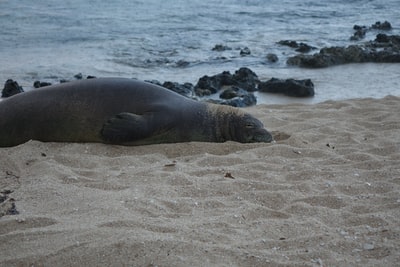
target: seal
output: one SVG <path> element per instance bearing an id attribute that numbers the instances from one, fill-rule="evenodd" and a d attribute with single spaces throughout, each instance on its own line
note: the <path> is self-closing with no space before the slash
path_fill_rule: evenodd
<path id="1" fill-rule="evenodd" d="M 44 87 L 15 95 L 0 101 L 0 147 L 16 146 L 32 139 L 45 142 L 97 142 L 122 145 L 141 145 L 161 143 L 172 143 L 196 141 L 205 142 L 222 142 L 230 140 L 243 143 L 256 142 L 272 142 L 272 137 L 259 120 L 237 108 L 200 102 L 187 98 L 162 87 L 153 84 L 126 78 L 96 78 L 65 83 Z"/>

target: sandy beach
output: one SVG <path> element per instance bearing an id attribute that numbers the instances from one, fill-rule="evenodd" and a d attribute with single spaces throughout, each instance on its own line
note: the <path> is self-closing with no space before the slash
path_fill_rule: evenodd
<path id="1" fill-rule="evenodd" d="M 317 104 L 259 105 L 246 110 L 261 120 L 269 131 L 274 133 L 276 143 L 239 144 L 234 142 L 169 144 L 129 147 L 94 144 L 44 143 L 33 141 L 13 148 L 0 148 L 0 191 L 6 198 L 0 205 L 0 262 L 0 266 L 399 266 L 400 255 L 400 97 L 388 96 L 382 99 L 360 99 L 324 102 Z M 4 215 L 14 202 L 18 215 Z"/>

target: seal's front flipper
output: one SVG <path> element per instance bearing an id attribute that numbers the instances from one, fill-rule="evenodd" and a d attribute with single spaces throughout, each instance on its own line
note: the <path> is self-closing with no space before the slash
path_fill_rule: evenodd
<path id="1" fill-rule="evenodd" d="M 103 126 L 101 132 L 101 136 L 105 142 L 118 144 L 136 141 L 147 137 L 151 134 L 149 127 L 148 121 L 144 116 L 131 113 L 124 112 L 116 115 L 108 120 Z"/>

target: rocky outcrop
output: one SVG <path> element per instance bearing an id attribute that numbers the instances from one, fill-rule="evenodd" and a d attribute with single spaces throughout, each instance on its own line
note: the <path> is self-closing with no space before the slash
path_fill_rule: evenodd
<path id="1" fill-rule="evenodd" d="M 299 97 L 309 97 L 314 96 L 315 92 L 314 91 L 314 85 L 310 79 L 301 80 L 289 79 L 285 79 L 287 80 L 281 79 L 273 78 L 265 82 L 260 82 L 258 86 L 259 91 L 261 92 L 274 93 L 278 93 L 283 94 L 288 96 Z"/>
<path id="2" fill-rule="evenodd" d="M 189 83 L 180 83 L 168 81 L 162 83 L 157 80 L 148 80 L 146 81 L 166 88 L 184 96 L 210 102 L 237 107 L 245 107 L 255 105 L 257 100 L 253 92 L 258 91 L 272 93 L 281 93 L 288 96 L 301 97 L 310 96 L 314 95 L 314 87 L 311 80 L 292 80 L 294 79 L 281 80 L 273 78 L 265 82 L 261 82 L 256 74 L 250 69 L 245 67 L 236 70 L 232 75 L 228 70 L 212 76 L 205 75 L 199 79 L 196 85 Z M 6 83 L 3 93 L 7 91 L 6 95 L 8 95 L 13 91 L 15 93 L 21 92 L 22 88 L 14 81 L 10 79 Z M 34 88 L 37 88 L 50 85 L 50 83 L 35 81 Z M 77 74 L 74 79 L 83 79 L 82 74 Z M 87 79 L 96 78 L 93 76 L 88 76 Z M 219 99 L 215 96 L 209 97 L 218 93 Z M 68 82 L 66 79 L 59 82 Z"/>
<path id="3" fill-rule="evenodd" d="M 275 63 L 279 61 L 279 59 L 277 55 L 273 53 L 268 53 L 266 56 L 267 61 L 273 63 Z"/>
<path id="4" fill-rule="evenodd" d="M 355 31 L 355 33 L 350 38 L 350 40 L 354 41 L 358 41 L 364 38 L 365 38 L 367 32 L 371 30 L 388 31 L 392 29 L 392 28 L 391 24 L 387 21 L 386 21 L 382 23 L 379 21 L 369 27 L 366 26 L 354 25 L 353 28 Z"/>
<path id="5" fill-rule="evenodd" d="M 295 51 L 302 53 L 307 53 L 318 48 L 314 47 L 302 42 L 299 43 L 295 41 L 291 40 L 282 40 L 278 42 L 278 44 L 290 47 L 295 49 Z"/>
<path id="6" fill-rule="evenodd" d="M 198 96 L 203 96 L 218 93 L 223 87 L 230 86 L 235 86 L 251 92 L 257 90 L 256 87 L 259 80 L 257 76 L 254 72 L 247 68 L 241 68 L 233 74 L 227 71 L 211 76 L 206 75 L 200 78 L 195 86 L 195 94 Z"/>
<path id="7" fill-rule="evenodd" d="M 201 97 L 215 94 L 223 90 L 224 90 L 220 95 L 221 98 L 226 100 L 208 100 L 214 103 L 229 105 L 237 107 L 251 106 L 256 104 L 256 97 L 251 92 L 256 91 L 259 80 L 256 74 L 251 70 L 247 68 L 241 68 L 233 74 L 227 71 L 211 76 L 204 76 L 200 78 L 194 88 L 195 96 Z"/>
<path id="8" fill-rule="evenodd" d="M 11 79 L 9 79 L 5 82 L 1 97 L 9 97 L 16 94 L 24 92 L 23 88 L 15 81 Z"/>
<path id="9" fill-rule="evenodd" d="M 251 93 L 241 88 L 234 86 L 230 88 L 225 90 L 220 94 L 220 98 L 225 100 L 220 101 L 220 104 L 230 105 L 236 107 L 244 107 L 249 106 L 256 105 L 257 101 L 256 97 Z"/>
<path id="10" fill-rule="evenodd" d="M 335 65 L 351 63 L 365 63 L 369 62 L 380 63 L 400 63 L 400 36 L 393 35 L 391 36 L 381 33 L 377 35 L 375 40 L 359 45 L 352 45 L 345 47 L 332 47 L 322 48 L 319 53 L 311 55 L 297 55 L 288 59 L 286 64 L 293 65 L 302 67 L 315 68 L 327 67 Z"/>
<path id="11" fill-rule="evenodd" d="M 38 88 L 42 87 L 49 86 L 52 84 L 48 82 L 35 81 L 33 85 L 34 88 Z"/>
<path id="12" fill-rule="evenodd" d="M 243 47 L 245 48 L 240 49 L 240 55 L 242 56 L 246 56 L 251 54 L 251 52 L 249 48 L 247 47 Z"/>
<path id="13" fill-rule="evenodd" d="M 233 49 L 225 45 L 220 44 L 216 44 L 212 49 L 212 51 L 216 51 L 220 52 L 228 50 L 232 50 Z"/>
<path id="14" fill-rule="evenodd" d="M 388 35 L 384 32 L 391 30 L 392 28 L 391 24 L 386 21 L 382 23 L 379 21 L 369 27 L 360 25 L 354 25 L 352 29 L 356 30 L 350 40 L 354 41 L 358 41 L 364 38 L 369 31 L 377 31 L 379 32 L 374 40 L 361 43 L 354 43 L 348 46 L 340 47 L 328 47 L 322 48 L 319 52 L 312 55 L 306 54 L 301 54 L 287 58 L 287 64 L 297 66 L 311 68 L 320 68 L 343 64 L 352 63 L 400 63 L 400 35 Z M 295 48 L 300 46 L 296 41 L 279 41 L 280 44 L 289 46 Z"/>
<path id="15" fill-rule="evenodd" d="M 182 95 L 187 96 L 189 97 L 193 95 L 194 88 L 193 84 L 189 83 L 180 84 L 176 82 L 165 81 L 161 86 L 162 86 L 175 92 Z"/>

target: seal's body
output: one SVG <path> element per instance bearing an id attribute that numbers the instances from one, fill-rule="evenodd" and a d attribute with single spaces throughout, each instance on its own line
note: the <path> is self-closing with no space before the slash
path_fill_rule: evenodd
<path id="1" fill-rule="evenodd" d="M 41 88 L 13 96 L 0 102 L 0 146 L 4 147 L 17 145 L 32 139 L 47 142 L 98 142 L 125 145 L 134 145 L 196 141 L 215 142 L 223 142 L 229 140 L 241 142 L 270 142 L 272 138 L 259 121 L 250 115 L 232 107 L 201 103 L 187 98 L 159 86 L 131 79 L 117 78 L 99 78 L 94 79 L 75 81 Z"/>

